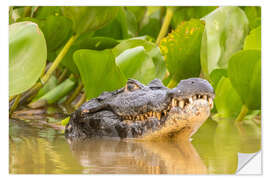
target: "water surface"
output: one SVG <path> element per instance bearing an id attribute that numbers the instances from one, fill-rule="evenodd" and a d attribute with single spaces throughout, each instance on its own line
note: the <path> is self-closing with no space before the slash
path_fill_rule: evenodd
<path id="1" fill-rule="evenodd" d="M 260 125 L 251 120 L 237 126 L 232 125 L 233 120 L 224 119 L 217 122 L 210 119 L 206 121 L 196 134 L 192 137 L 192 141 L 180 141 L 172 142 L 168 141 L 158 142 L 149 142 L 129 140 L 121 140 L 109 138 L 94 138 L 83 141 L 70 141 L 66 140 L 61 130 L 57 130 L 41 125 L 33 124 L 20 120 L 10 119 L 9 153 L 9 172 L 13 174 L 95 174 L 234 174 L 239 168 L 239 162 L 242 161 L 239 157 L 239 153 L 244 154 L 254 153 L 259 151 L 261 147 L 261 133 Z"/>

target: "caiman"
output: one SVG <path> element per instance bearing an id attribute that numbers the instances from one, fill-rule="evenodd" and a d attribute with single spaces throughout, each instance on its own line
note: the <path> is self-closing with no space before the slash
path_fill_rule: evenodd
<path id="1" fill-rule="evenodd" d="M 191 137 L 209 116 L 210 112 L 213 107 L 213 99 L 215 95 L 212 87 L 208 81 L 200 78 L 189 78 L 191 79 L 182 80 L 175 88 L 171 89 L 165 87 L 159 79 L 154 79 L 147 86 L 134 79 L 129 79 L 124 87 L 111 92 L 104 92 L 98 97 L 92 99 L 84 104 L 74 112 L 71 115 L 69 122 L 65 128 L 65 136 L 70 139 L 76 138 L 103 137 L 136 138 L 155 139 L 161 137 L 170 137 L 183 131 L 186 137 Z"/>

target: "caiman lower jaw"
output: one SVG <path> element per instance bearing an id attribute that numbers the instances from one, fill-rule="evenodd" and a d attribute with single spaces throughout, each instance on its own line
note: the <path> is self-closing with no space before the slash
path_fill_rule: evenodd
<path id="1" fill-rule="evenodd" d="M 181 136 L 178 137 L 186 138 L 190 137 L 196 132 L 206 119 L 210 116 L 210 112 L 213 107 L 213 101 L 212 96 L 202 95 L 191 96 L 191 97 L 179 100 L 180 99 L 173 98 L 168 113 L 167 111 L 167 116 L 163 118 L 164 123 L 160 127 L 159 129 L 151 131 L 151 130 L 146 133 L 142 136 L 144 139 L 153 140 L 170 136 L 173 136 L 177 134 Z"/>

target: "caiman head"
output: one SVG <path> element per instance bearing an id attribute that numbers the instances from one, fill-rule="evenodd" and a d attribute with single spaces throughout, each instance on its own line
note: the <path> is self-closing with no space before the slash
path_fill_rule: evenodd
<path id="1" fill-rule="evenodd" d="M 85 103 L 76 111 L 71 116 L 70 120 L 65 129 L 65 134 L 67 138 L 89 137 L 100 136 L 107 136 L 125 138 L 154 138 L 170 136 L 183 131 L 187 137 L 191 136 L 209 116 L 213 105 L 214 92 L 212 87 L 206 80 L 199 78 L 189 78 L 191 79 L 182 80 L 175 88 L 171 89 L 165 87 L 159 79 L 155 79 L 147 85 L 144 85 L 138 81 L 133 79 L 129 79 L 125 87 L 112 92 L 103 92 L 100 96 Z"/>

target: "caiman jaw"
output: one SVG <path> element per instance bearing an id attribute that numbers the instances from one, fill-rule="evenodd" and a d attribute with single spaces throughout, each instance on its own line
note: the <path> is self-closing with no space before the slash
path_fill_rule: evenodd
<path id="1" fill-rule="evenodd" d="M 171 98 L 170 102 L 167 107 L 167 108 L 161 111 L 157 112 L 151 111 L 141 114 L 139 114 L 135 116 L 128 115 L 124 116 L 121 116 L 121 119 L 125 121 L 141 121 L 146 120 L 150 118 L 155 118 L 159 120 L 161 120 L 166 117 L 171 110 L 172 108 L 177 107 L 181 108 L 181 110 L 184 110 L 187 106 L 192 104 L 197 100 L 204 100 L 208 102 L 210 108 L 212 109 L 213 107 L 213 100 L 212 96 L 208 95 L 201 95 L 197 94 L 186 98 L 178 97 Z"/>
<path id="2" fill-rule="evenodd" d="M 121 117 L 124 123 L 126 123 L 130 125 L 134 124 L 138 124 L 152 123 L 156 124 L 155 128 L 150 128 L 146 131 L 144 131 L 143 136 L 146 139 L 154 139 L 165 135 L 169 135 L 179 131 L 184 128 L 189 128 L 191 129 L 188 136 L 190 136 L 199 128 L 202 123 L 206 120 L 210 113 L 210 111 L 213 107 L 213 95 L 208 95 L 197 94 L 183 97 L 182 96 L 176 97 L 171 98 L 170 102 L 168 103 L 167 108 L 159 112 L 155 112 L 151 111 L 143 114 L 139 114 L 135 116 L 123 116 Z"/>
<path id="3" fill-rule="evenodd" d="M 199 128 L 202 124 L 209 116 L 210 112 L 214 105 L 213 100 L 214 95 L 203 95 L 197 94 L 185 98 L 181 97 L 176 97 L 172 98 L 171 102 L 168 107 L 165 113 L 161 113 L 161 123 L 163 122 L 158 130 L 153 131 L 153 130 L 147 133 L 142 137 L 145 139 L 149 139 L 153 140 L 164 137 L 174 135 L 181 132 L 181 137 L 191 137 Z M 162 114 L 167 114 L 166 116 L 162 116 Z"/>

